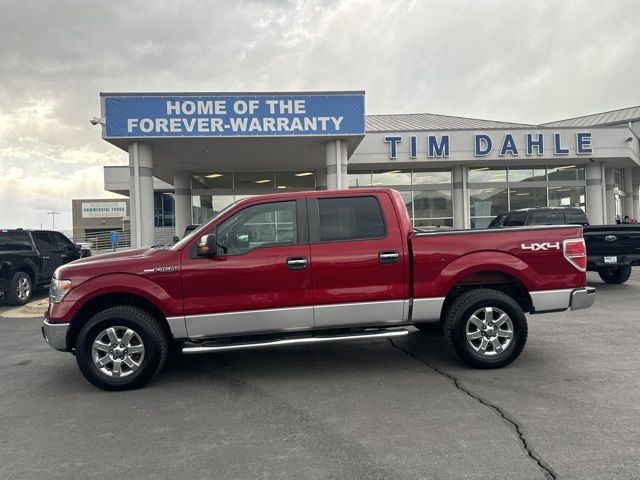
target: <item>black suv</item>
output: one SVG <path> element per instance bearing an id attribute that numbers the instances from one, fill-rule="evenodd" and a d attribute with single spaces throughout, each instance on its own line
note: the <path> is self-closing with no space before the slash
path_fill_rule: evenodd
<path id="1" fill-rule="evenodd" d="M 75 244 L 60 232 L 40 230 L 28 230 L 18 229 L 12 230 L 0 229 L 0 296 L 5 295 L 8 305 L 22 305 L 28 302 L 31 297 L 34 288 L 48 286 L 56 268 L 79 258 L 90 255 L 90 252 L 83 251 L 80 246 Z"/>

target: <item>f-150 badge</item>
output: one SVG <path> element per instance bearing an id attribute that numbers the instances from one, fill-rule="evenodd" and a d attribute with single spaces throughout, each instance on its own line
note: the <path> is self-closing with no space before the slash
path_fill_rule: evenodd
<path id="1" fill-rule="evenodd" d="M 165 273 L 178 271 L 176 266 L 163 266 L 161 267 L 157 267 L 149 269 L 144 269 L 143 272 L 148 273 Z"/>
<path id="2" fill-rule="evenodd" d="M 541 251 L 551 250 L 553 249 L 560 250 L 560 243 L 558 242 L 553 243 L 547 242 L 542 243 L 521 244 L 522 250 Z"/>

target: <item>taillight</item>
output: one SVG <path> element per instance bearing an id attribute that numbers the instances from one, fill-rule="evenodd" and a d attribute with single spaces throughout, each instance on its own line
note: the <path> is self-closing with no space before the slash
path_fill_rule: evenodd
<path id="1" fill-rule="evenodd" d="M 587 260 L 586 247 L 583 237 L 578 239 L 568 239 L 563 241 L 563 253 L 565 258 L 580 271 L 586 271 Z"/>

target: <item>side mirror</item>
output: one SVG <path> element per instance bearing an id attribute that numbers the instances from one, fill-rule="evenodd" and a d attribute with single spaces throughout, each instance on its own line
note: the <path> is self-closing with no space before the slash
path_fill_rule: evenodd
<path id="1" fill-rule="evenodd" d="M 177 235 L 174 235 L 172 238 L 172 240 L 173 244 L 177 243 L 180 239 Z"/>
<path id="2" fill-rule="evenodd" d="M 197 245 L 197 255 L 203 257 L 215 257 L 217 253 L 217 239 L 215 234 L 209 234 L 201 237 L 200 241 Z"/>

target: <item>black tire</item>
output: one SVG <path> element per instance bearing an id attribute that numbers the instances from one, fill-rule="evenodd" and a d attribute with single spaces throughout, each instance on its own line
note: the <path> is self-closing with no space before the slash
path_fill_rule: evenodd
<path id="1" fill-rule="evenodd" d="M 76 341 L 76 361 L 82 373 L 88 381 L 99 388 L 110 391 L 135 389 L 141 387 L 160 371 L 166 360 L 168 348 L 168 343 L 166 335 L 157 320 L 148 312 L 139 308 L 128 306 L 116 306 L 103 311 L 97 314 L 86 323 L 81 330 Z M 122 366 L 124 376 L 117 378 L 100 370 L 93 360 L 93 345 L 101 333 L 111 327 L 121 327 L 133 330 L 140 340 L 144 353 L 142 357 L 138 357 L 140 365 L 135 371 L 127 370 L 127 366 Z M 111 369 L 113 373 L 115 363 L 111 361 Z M 105 352 L 104 358 L 113 356 Z M 103 368 L 108 370 L 108 365 Z"/>
<path id="2" fill-rule="evenodd" d="M 598 273 L 600 277 L 605 283 L 610 284 L 623 284 L 629 279 L 632 272 L 632 266 L 623 266 L 613 269 L 609 270 L 599 271 Z"/>
<path id="3" fill-rule="evenodd" d="M 422 333 L 429 335 L 442 335 L 443 331 L 443 326 L 442 322 L 431 322 L 429 323 L 420 323 L 414 324 L 414 327 L 418 329 Z"/>
<path id="4" fill-rule="evenodd" d="M 500 291 L 489 289 L 475 289 L 462 294 L 452 303 L 447 312 L 444 323 L 444 336 L 448 339 L 450 347 L 464 362 L 473 367 L 484 369 L 504 367 L 512 362 L 520 355 L 526 343 L 528 332 L 527 320 L 524 313 L 518 303 L 513 299 Z M 513 333 L 508 344 L 507 339 L 500 336 L 505 343 L 498 338 L 500 351 L 496 350 L 490 341 L 491 346 L 485 344 L 485 354 L 476 349 L 485 341 L 482 337 L 490 332 L 498 332 L 499 328 L 492 327 L 484 333 L 471 319 L 474 313 L 478 313 L 475 318 L 483 320 L 482 316 L 487 315 L 483 310 L 482 314 L 477 311 L 491 306 L 492 318 L 501 311 L 507 315 L 513 327 L 502 330 L 502 335 L 506 335 L 507 329 Z M 481 335 L 479 339 L 467 340 L 467 333 L 471 326 L 473 330 L 468 335 Z M 491 336 L 486 338 L 497 338 L 497 336 Z"/>
<path id="5" fill-rule="evenodd" d="M 8 305 L 17 306 L 25 305 L 31 298 L 33 293 L 33 283 L 31 278 L 26 272 L 16 272 L 11 281 L 9 290 L 6 296 Z M 24 292 L 23 288 L 27 288 L 26 297 L 24 294 L 20 294 L 20 289 Z"/>

